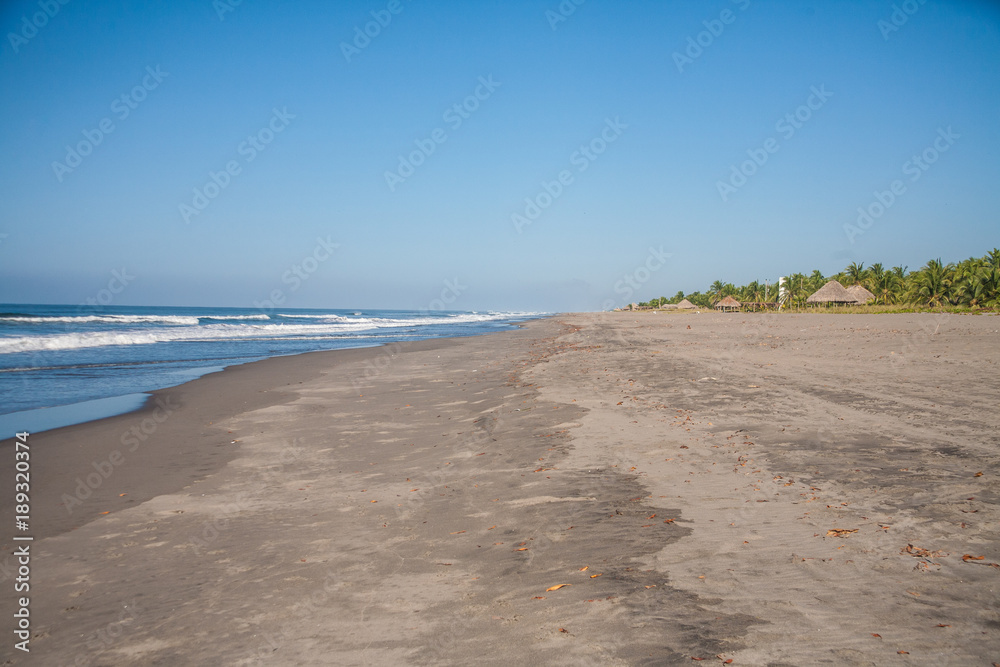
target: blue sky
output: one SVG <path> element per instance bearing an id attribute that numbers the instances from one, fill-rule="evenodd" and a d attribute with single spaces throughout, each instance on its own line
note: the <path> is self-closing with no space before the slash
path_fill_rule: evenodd
<path id="1" fill-rule="evenodd" d="M 435 2 L 431 0 L 323 2 L 203 0 L 162 3 L 37 0 L 2 4 L 0 226 L 0 302 L 81 303 L 125 269 L 129 280 L 114 302 L 123 305 L 253 305 L 280 289 L 288 307 L 425 308 L 457 279 L 455 309 L 587 310 L 704 288 L 717 279 L 739 284 L 814 269 L 833 274 L 852 261 L 918 267 L 929 259 L 960 260 L 999 246 L 1000 174 L 1000 10 L 994 2 L 769 2 L 762 0 L 694 2 Z M 858 227 L 859 207 L 875 215 Z"/>

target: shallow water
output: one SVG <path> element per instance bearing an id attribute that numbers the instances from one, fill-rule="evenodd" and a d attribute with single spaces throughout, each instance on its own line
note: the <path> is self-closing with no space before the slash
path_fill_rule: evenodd
<path id="1" fill-rule="evenodd" d="M 535 313 L 287 309 L 266 312 L 255 309 L 223 308 L 107 307 L 0 304 L 0 415 L 130 395 L 179 384 L 222 367 L 272 357 L 311 351 L 373 346 L 387 343 L 442 337 L 476 335 L 510 327 L 513 322 L 531 318 Z"/>

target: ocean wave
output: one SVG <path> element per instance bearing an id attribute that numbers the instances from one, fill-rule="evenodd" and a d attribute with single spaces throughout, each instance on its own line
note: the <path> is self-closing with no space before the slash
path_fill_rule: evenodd
<path id="1" fill-rule="evenodd" d="M 9 322 L 37 324 L 58 323 L 69 323 L 74 324 L 85 323 L 128 324 L 168 324 L 194 326 L 199 324 L 201 320 L 221 322 L 230 321 L 251 321 L 270 320 L 269 316 L 265 314 L 233 315 L 217 314 L 192 316 L 180 315 L 127 315 L 99 314 L 72 316 L 32 316 L 16 315 L 0 315 L 0 323 Z"/>
<path id="2" fill-rule="evenodd" d="M 69 323 L 73 324 L 95 322 L 117 324 L 138 324 L 142 323 L 161 324 L 194 325 L 199 324 L 199 318 L 194 316 L 164 315 L 84 315 L 82 316 L 6 316 L 0 317 L 0 322 L 10 322 L 44 324 L 51 323 Z M 244 317 L 257 317 L 255 316 L 239 316 L 240 320 Z M 238 319 L 221 317 L 218 319 Z"/>
<path id="3" fill-rule="evenodd" d="M 373 318 L 373 322 L 377 322 L 380 326 L 435 325 L 448 325 L 497 321 L 517 320 L 540 316 L 543 313 L 529 312 L 500 312 L 478 313 L 443 313 L 435 315 L 431 313 L 421 312 L 421 316 L 407 319 L 385 319 Z"/>
<path id="4" fill-rule="evenodd" d="M 201 324 L 196 326 L 81 332 L 0 338 L 0 354 L 46 351 L 54 351 L 115 346 L 145 345 L 176 342 L 204 342 L 228 340 L 279 340 L 339 338 L 347 334 L 372 330 L 435 325 L 449 327 L 457 324 L 528 318 L 535 313 L 502 313 L 474 314 L 470 313 L 447 318 L 438 317 L 394 318 L 341 318 L 335 321 L 297 324 L 286 322 L 259 324 Z"/>
<path id="5" fill-rule="evenodd" d="M 292 314 L 278 313 L 276 317 L 292 319 L 313 319 L 330 322 L 369 323 L 378 327 L 401 326 L 418 326 L 440 324 L 472 323 L 525 318 L 539 316 L 543 313 L 529 312 L 448 313 L 435 313 L 431 311 L 418 311 L 421 316 L 408 318 L 362 317 L 354 317 L 332 314 Z"/>
<path id="6" fill-rule="evenodd" d="M 0 340 L 0 354 L 41 351 L 52 351 L 114 346 L 148 345 L 159 343 L 182 342 L 204 342 L 230 339 L 235 340 L 266 339 L 277 333 L 292 335 L 301 331 L 298 325 L 276 325 L 204 325 L 197 327 L 71 333 L 54 335 L 15 337 Z M 328 325 L 322 333 L 335 334 L 339 331 Z M 359 329 L 365 328 L 369 325 L 357 325 Z M 311 330 L 310 325 L 300 325 Z"/>
<path id="7" fill-rule="evenodd" d="M 353 319 L 346 316 L 333 314 L 290 314 L 278 313 L 276 317 L 287 319 L 312 319 L 328 321 L 358 321 Z"/>

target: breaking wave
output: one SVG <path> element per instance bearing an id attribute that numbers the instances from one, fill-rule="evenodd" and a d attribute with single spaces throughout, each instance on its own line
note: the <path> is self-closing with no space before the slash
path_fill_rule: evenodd
<path id="1" fill-rule="evenodd" d="M 308 322 L 275 322 L 266 315 L 219 316 L 218 320 L 270 320 L 266 323 L 250 324 L 202 323 L 202 320 L 215 320 L 210 316 L 182 316 L 108 315 L 73 317 L 0 318 L 23 322 L 46 322 L 127 324 L 159 324 L 168 326 L 139 328 L 135 327 L 0 338 L 0 354 L 42 351 L 68 350 L 114 346 L 149 345 L 158 343 L 185 342 L 316 339 L 339 337 L 358 332 L 379 329 L 425 327 L 433 325 L 445 327 L 463 324 L 528 318 L 536 313 L 458 313 L 460 314 L 406 318 L 372 317 L 353 317 L 334 315 L 278 315 L 277 318 L 303 319 Z"/>

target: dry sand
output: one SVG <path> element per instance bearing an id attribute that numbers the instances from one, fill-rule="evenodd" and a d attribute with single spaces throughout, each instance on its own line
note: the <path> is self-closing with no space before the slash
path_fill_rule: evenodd
<path id="1" fill-rule="evenodd" d="M 276 359 L 232 369 L 158 394 L 172 413 L 138 413 L 32 436 L 32 653 L 17 652 L 7 629 L 0 657 L 15 665 L 692 664 L 692 658 L 737 665 L 988 665 L 1000 661 L 1000 511 L 996 480 L 1000 470 L 1000 318 L 984 316 L 613 313 L 558 317 L 495 335 Z M 123 459 L 88 497 L 68 511 L 64 501 L 117 449 Z M 0 446 L 1 525 L 10 526 L 13 453 L 9 440 Z M 6 530 L 0 567 L 2 615 L 12 624 L 11 530 Z M 151 433 L 131 452 L 121 437 L 142 422 Z"/>

